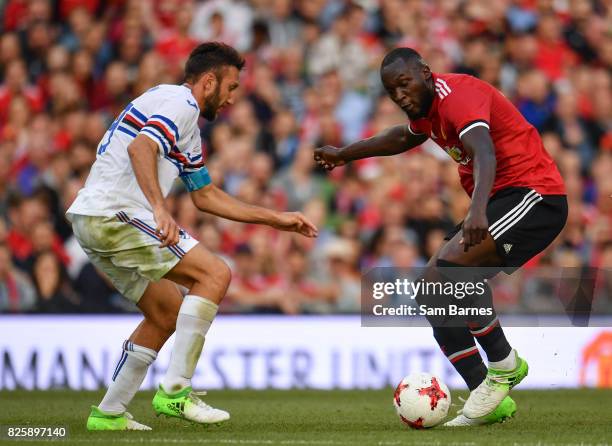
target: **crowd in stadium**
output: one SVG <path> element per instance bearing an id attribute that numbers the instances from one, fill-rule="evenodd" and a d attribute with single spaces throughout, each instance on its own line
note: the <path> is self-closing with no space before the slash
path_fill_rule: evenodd
<path id="1" fill-rule="evenodd" d="M 359 311 L 361 273 L 379 266 L 411 267 L 424 265 L 450 229 L 466 215 L 470 200 L 458 183 L 457 164 L 432 142 L 399 156 L 364 160 L 327 172 L 315 167 L 312 149 L 322 145 L 341 146 L 407 120 L 381 89 L 378 68 L 384 53 L 397 45 L 416 48 L 435 72 L 457 72 L 475 75 L 499 88 L 540 132 L 547 150 L 553 155 L 566 182 L 570 211 L 567 227 L 553 246 L 526 267 L 551 266 L 612 268 L 612 2 L 608 0 L 431 0 L 249 0 L 156 0 L 8 0 L 1 3 L 0 80 L 0 312 L 121 312 L 134 310 L 91 265 L 73 237 L 64 213 L 82 186 L 95 159 L 96 147 L 110 124 L 130 100 L 159 83 L 180 83 L 183 64 L 191 49 L 201 41 L 220 40 L 243 52 L 246 62 L 237 99 L 215 122 L 201 122 L 208 168 L 215 183 L 244 201 L 283 210 L 300 210 L 321 228 L 318 239 L 232 222 L 198 212 L 180 183 L 168 199 L 178 224 L 230 264 L 234 278 L 220 311 L 231 312 L 334 313 Z M 506 298 L 511 306 L 526 305 L 521 282 Z"/>

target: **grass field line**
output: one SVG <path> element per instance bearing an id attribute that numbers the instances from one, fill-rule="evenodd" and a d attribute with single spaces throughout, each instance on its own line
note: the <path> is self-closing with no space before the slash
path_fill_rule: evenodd
<path id="1" fill-rule="evenodd" d="M 245 439 L 187 439 L 165 438 L 148 438 L 143 437 L 134 439 L 126 438 L 105 438 L 87 439 L 83 438 L 79 439 L 67 439 L 68 442 L 87 443 L 126 443 L 130 444 L 141 443 L 194 444 L 218 444 L 241 445 L 262 445 L 317 446 L 354 445 L 355 443 L 351 441 L 319 440 L 301 440 L 297 439 L 287 440 Z M 478 446 L 478 443 L 472 442 L 451 442 L 429 441 L 405 442 L 407 441 L 379 441 L 370 444 L 381 446 Z M 550 444 L 541 446 L 554 446 Z M 515 445 L 518 446 L 528 446 L 526 445 Z M 584 445 L 587 446 L 595 446 L 593 445 Z M 606 445 L 597 445 L 600 446 L 608 446 Z"/>
<path id="2" fill-rule="evenodd" d="M 284 440 L 248 439 L 188 439 L 166 438 L 153 438 L 141 437 L 139 438 L 95 438 L 66 439 L 71 443 L 125 443 L 129 444 L 152 443 L 183 444 L 259 445 L 319 446 L 354 445 L 355 443 L 351 441 L 319 440 L 302 440 L 298 439 Z M 369 444 L 381 446 L 475 446 L 484 443 L 470 442 L 423 441 L 409 441 L 399 440 L 397 441 L 380 441 Z M 565 443 L 550 442 L 511 442 L 512 446 L 612 446 L 608 443 L 572 442 Z"/>

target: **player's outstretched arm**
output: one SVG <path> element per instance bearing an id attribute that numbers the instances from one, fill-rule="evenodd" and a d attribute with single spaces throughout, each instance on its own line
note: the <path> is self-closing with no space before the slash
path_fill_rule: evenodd
<path id="1" fill-rule="evenodd" d="M 308 237 L 316 237 L 318 234 L 318 228 L 299 212 L 280 212 L 257 206 L 247 204 L 231 196 L 213 184 L 210 184 L 191 193 L 191 197 L 194 204 L 198 209 L 228 219 L 248 223 L 265 224 L 281 230 L 296 232 Z"/>
<path id="2" fill-rule="evenodd" d="M 176 245 L 179 241 L 179 227 L 165 207 L 165 201 L 159 183 L 157 165 L 158 148 L 157 144 L 147 137 L 143 135 L 138 135 L 130 144 L 127 149 L 135 176 L 142 191 L 152 208 L 156 225 L 156 230 L 162 242 L 161 247 Z"/>
<path id="3" fill-rule="evenodd" d="M 395 155 L 411 149 L 421 144 L 429 138 L 425 135 L 417 135 L 412 133 L 407 124 L 391 127 L 376 135 L 371 137 L 351 144 L 342 148 L 338 148 L 331 146 L 326 146 L 315 149 L 314 156 L 315 161 L 321 166 L 329 170 L 355 160 L 371 157 Z"/>

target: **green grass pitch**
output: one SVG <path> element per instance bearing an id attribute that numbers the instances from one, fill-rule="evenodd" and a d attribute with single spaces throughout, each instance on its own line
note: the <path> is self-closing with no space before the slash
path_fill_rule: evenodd
<path id="1" fill-rule="evenodd" d="M 393 390 L 325 391 L 303 390 L 277 391 L 236 390 L 212 391 L 205 399 L 208 403 L 231 412 L 232 419 L 219 426 L 199 426 L 176 419 L 154 417 L 150 405 L 153 392 L 140 392 L 130 408 L 135 418 L 153 428 L 151 432 L 86 432 L 85 423 L 90 404 L 97 404 L 102 396 L 101 392 L 52 391 L 24 392 L 0 392 L 0 425 L 25 424 L 38 425 L 67 425 L 71 438 L 53 444 L 98 445 L 124 444 L 169 445 L 299 445 L 307 446 L 362 445 L 390 446 L 395 445 L 534 445 L 612 445 L 612 390 L 579 390 L 515 391 L 511 393 L 519 406 L 515 419 L 503 424 L 473 428 L 437 428 L 421 431 L 410 430 L 400 422 L 392 405 Z M 0 445 L 30 444 L 43 442 L 19 442 L 0 439 Z M 466 397 L 466 393 L 454 391 L 452 400 L 458 403 L 458 396 Z M 452 414 L 459 407 L 452 406 Z"/>

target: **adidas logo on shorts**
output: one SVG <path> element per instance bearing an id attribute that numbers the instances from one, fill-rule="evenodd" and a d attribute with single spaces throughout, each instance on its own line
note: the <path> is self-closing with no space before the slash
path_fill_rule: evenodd
<path id="1" fill-rule="evenodd" d="M 503 248 L 504 248 L 506 254 L 508 254 L 512 248 L 513 245 L 511 244 L 503 244 Z"/>

